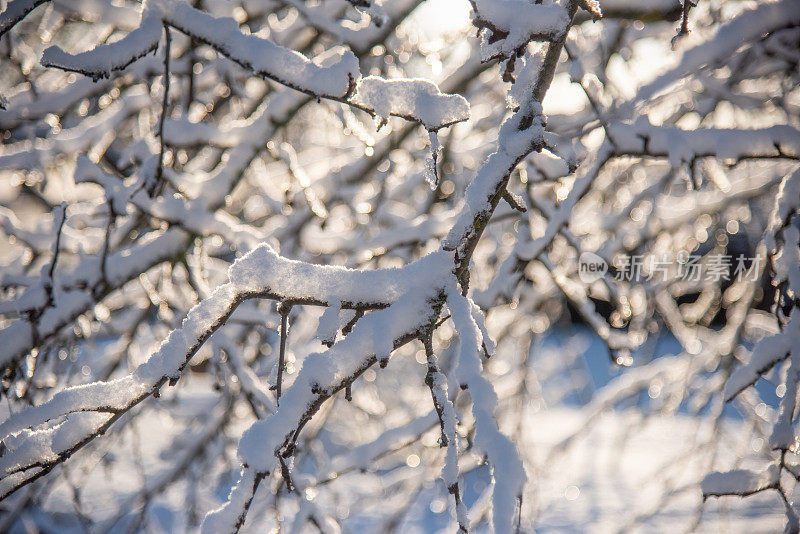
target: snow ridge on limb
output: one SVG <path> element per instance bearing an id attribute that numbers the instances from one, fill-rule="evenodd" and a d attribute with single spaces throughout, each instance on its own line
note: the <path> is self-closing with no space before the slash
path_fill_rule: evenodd
<path id="1" fill-rule="evenodd" d="M 152 14 L 142 18 L 140 26 L 118 41 L 110 44 L 102 44 L 89 51 L 77 54 L 69 54 L 57 46 L 52 46 L 46 49 L 42 55 L 41 64 L 46 67 L 54 67 L 83 74 L 97 80 L 110 77 L 112 72 L 122 70 L 138 59 L 156 50 L 163 30 L 161 20 Z"/>
<path id="2" fill-rule="evenodd" d="M 337 298 L 333 298 L 328 301 L 328 305 L 319 320 L 317 332 L 317 338 L 325 345 L 329 346 L 333 345 L 336 339 L 340 324 L 339 316 L 341 311 L 341 301 Z"/>
<path id="3" fill-rule="evenodd" d="M 693 130 L 686 130 L 676 127 L 658 126 L 652 125 L 646 117 L 640 117 L 634 124 L 616 123 L 609 125 L 609 130 L 616 144 L 615 150 L 621 154 L 642 154 L 667 157 L 672 166 L 688 163 L 699 157 L 712 156 L 722 160 L 738 161 L 748 158 L 800 158 L 800 131 L 788 125 L 780 125 L 757 129 L 698 128 Z"/>
<path id="4" fill-rule="evenodd" d="M 345 98 L 351 94 L 355 83 L 360 76 L 357 57 L 351 52 L 340 49 L 327 57 L 323 57 L 326 66 L 310 60 L 298 52 L 278 45 L 267 39 L 242 33 L 237 22 L 231 18 L 216 18 L 183 2 L 176 2 L 163 5 L 161 12 L 164 22 L 199 41 L 210 46 L 220 53 L 260 76 L 268 78 L 287 86 L 315 96 L 338 99 Z"/>
<path id="5" fill-rule="evenodd" d="M 249 299 L 259 297 L 283 301 L 291 300 L 293 295 L 281 292 L 297 289 L 303 280 L 309 283 L 307 292 L 295 298 L 307 303 L 319 302 L 323 305 L 334 298 L 323 292 L 329 282 L 337 293 L 349 299 L 345 305 L 363 301 L 379 306 L 383 297 L 389 297 L 390 307 L 365 316 L 348 336 L 325 353 L 307 358 L 295 384 L 306 384 L 306 388 L 289 388 L 280 409 L 267 427 L 292 429 L 301 424 L 303 415 L 321 393 L 329 395 L 341 388 L 375 362 L 374 340 L 387 338 L 397 346 L 409 332 L 417 332 L 430 318 L 430 302 L 452 265 L 452 256 L 447 253 L 434 253 L 402 269 L 391 269 L 376 273 L 312 265 L 279 258 L 263 245 L 233 264 L 229 271 L 229 282 L 220 286 L 207 298 L 190 310 L 179 328 L 171 332 L 156 351 L 130 375 L 113 381 L 91 383 L 62 390 L 47 402 L 16 414 L 0 424 L 0 435 L 8 447 L 0 462 L 0 496 L 4 496 L 45 474 L 87 443 L 106 431 L 119 417 L 151 395 L 157 395 L 164 383 L 174 384 L 191 358 L 216 330 L 224 324 L 239 304 Z M 417 280 L 417 288 L 397 298 L 376 282 L 376 275 L 401 281 Z M 262 472 L 269 471 L 270 452 L 265 458 L 258 446 L 250 445 L 241 451 L 244 465 L 263 466 Z M 39 431 L 35 429 L 63 417 L 67 418 L 56 427 Z M 89 420 L 81 414 L 86 412 L 95 413 Z M 255 428 L 256 440 L 264 438 Z M 351 292 L 347 288 L 348 277 L 351 281 Z M 291 426 L 282 425 L 294 420 Z"/>
<path id="6" fill-rule="evenodd" d="M 703 479 L 701 486 L 704 498 L 715 496 L 737 495 L 742 497 L 754 494 L 769 489 L 775 489 L 779 483 L 780 471 L 776 465 L 770 465 L 767 469 L 761 472 L 755 472 L 743 469 L 709 474 Z"/>
<path id="7" fill-rule="evenodd" d="M 306 358 L 294 382 L 281 397 L 282 402 L 274 414 L 252 424 L 241 437 L 238 448 L 238 456 L 244 468 L 240 483 L 233 490 L 223 506 L 208 514 L 203 524 L 203 532 L 213 533 L 236 532 L 240 527 L 255 488 L 250 482 L 259 480 L 275 469 L 278 455 L 291 456 L 294 441 L 305 423 L 309 420 L 327 398 L 348 386 L 366 370 L 378 361 L 379 354 L 375 354 L 375 339 L 389 340 L 393 349 L 420 336 L 423 329 L 431 323 L 433 315 L 439 313 L 431 303 L 436 301 L 439 291 L 451 273 L 453 254 L 439 251 L 426 256 L 430 266 L 402 296 L 388 307 L 368 314 L 359 320 L 347 336 L 322 353 L 313 354 Z"/>
<path id="8" fill-rule="evenodd" d="M 711 65 L 735 52 L 742 44 L 756 41 L 763 35 L 780 28 L 787 27 L 800 22 L 800 4 L 794 0 L 781 0 L 773 2 L 762 2 L 752 9 L 745 10 L 735 18 L 721 26 L 714 37 L 684 52 L 679 64 L 671 70 L 641 88 L 635 97 L 623 107 L 632 106 L 648 100 L 674 83 L 704 67 Z"/>
<path id="9" fill-rule="evenodd" d="M 540 151 L 546 146 L 545 137 L 545 118 L 542 113 L 541 106 L 538 102 L 532 102 L 527 109 L 521 109 L 505 121 L 500 129 L 496 151 L 491 154 L 465 192 L 466 202 L 457 220 L 443 242 L 445 249 L 454 250 L 463 245 L 470 236 L 480 230 L 482 223 L 475 224 L 476 219 L 488 216 L 492 208 L 492 200 L 499 187 L 505 187 L 504 183 L 520 161 L 533 151 Z M 530 124 L 525 125 L 526 120 L 531 120 Z"/>
<path id="10" fill-rule="evenodd" d="M 570 23 L 568 13 L 562 6 L 534 4 L 526 0 L 473 0 L 473 23 L 478 27 L 483 39 L 482 46 L 484 59 L 507 58 L 517 54 L 518 50 L 532 40 L 543 41 L 554 40 L 565 33 Z"/>
<path id="11" fill-rule="evenodd" d="M 800 291 L 800 231 L 794 226 L 790 225 L 792 215 L 800 209 L 800 197 L 797 192 L 800 187 L 800 169 L 783 177 L 764 239 L 768 252 L 772 257 L 772 267 L 775 272 L 775 284 L 789 286 L 796 299 Z M 753 349 L 751 357 L 747 363 L 735 369 L 725 385 L 724 396 L 727 403 L 754 383 L 779 362 L 791 356 L 791 363 L 787 373 L 786 386 L 794 388 L 796 384 L 792 384 L 800 367 L 800 361 L 795 362 L 800 356 L 800 351 L 797 347 L 797 340 L 800 336 L 800 320 L 795 312 L 790 316 L 788 321 L 778 333 L 758 341 Z M 790 426 L 793 419 L 794 403 L 788 415 Z M 781 406 L 788 401 L 788 392 L 782 401 Z M 793 404 L 795 395 L 791 395 Z"/>
<path id="12" fill-rule="evenodd" d="M 434 131 L 469 118 L 469 105 L 462 96 L 443 94 L 433 82 L 419 79 L 384 80 L 373 75 L 362 80 L 356 56 L 349 50 L 335 48 L 313 60 L 296 51 L 280 46 L 265 38 L 243 33 L 233 18 L 217 18 L 180 1 L 164 0 L 147 3 L 143 10 L 140 26 L 118 42 L 99 46 L 89 51 L 72 55 L 55 46 L 49 48 L 43 53 L 42 64 L 84 74 L 95 80 L 109 77 L 113 71 L 121 70 L 157 48 L 163 27 L 172 27 L 215 50 L 255 74 L 312 96 L 342 102 L 381 117 L 396 116 L 421 123 L 428 130 Z"/>
<path id="13" fill-rule="evenodd" d="M 431 254 L 401 268 L 390 268 L 365 271 L 336 266 L 320 265 L 287 259 L 279 255 L 267 244 L 262 244 L 238 260 L 229 270 L 230 280 L 240 291 L 258 293 L 266 291 L 280 296 L 281 300 L 295 304 L 313 303 L 320 305 L 334 304 L 341 308 L 383 308 L 399 300 L 408 288 L 432 276 L 428 273 L 442 272 L 441 254 Z"/>
<path id="14" fill-rule="evenodd" d="M 735 369 L 726 383 L 724 393 L 725 400 L 730 401 L 747 388 L 754 384 L 762 375 L 770 370 L 777 363 L 784 360 L 791 354 L 795 352 L 794 348 L 797 338 L 800 333 L 800 321 L 793 318 L 782 332 L 762 339 L 755 345 L 749 362 Z"/>
<path id="15" fill-rule="evenodd" d="M 43 53 L 42 64 L 82 73 L 97 79 L 110 76 L 112 71 L 121 70 L 139 58 L 154 50 L 158 45 L 163 25 L 171 26 L 207 45 L 259 75 L 304 92 L 317 96 L 333 98 L 345 98 L 352 90 L 352 86 L 359 77 L 358 62 L 352 52 L 344 53 L 334 61 L 328 58 L 329 66 L 321 66 L 297 52 L 277 45 L 267 39 L 243 34 L 233 18 L 216 18 L 183 2 L 173 1 L 152 1 L 145 4 L 142 14 L 140 26 L 116 43 L 98 46 L 92 50 L 75 55 L 67 53 L 55 46 L 49 48 Z"/>
<path id="16" fill-rule="evenodd" d="M 520 497 L 527 477 L 516 447 L 499 429 L 494 414 L 497 404 L 497 396 L 491 384 L 482 374 L 480 356 L 482 349 L 482 334 L 473 317 L 472 310 L 473 305 L 467 297 L 462 296 L 454 280 L 447 287 L 447 306 L 450 311 L 455 328 L 459 336 L 459 343 L 456 372 L 458 381 L 469 390 L 473 403 L 473 413 L 476 422 L 475 443 L 487 456 L 492 467 L 495 483 L 493 491 L 493 524 L 495 532 L 512 532 L 516 501 Z"/>
<path id="17" fill-rule="evenodd" d="M 425 79 L 386 79 L 376 76 L 368 76 L 360 80 L 351 102 L 365 108 L 373 110 L 374 114 L 384 120 L 391 115 L 420 122 L 429 132 L 469 119 L 469 104 L 465 98 L 460 95 L 443 94 L 433 82 Z"/>
<path id="18" fill-rule="evenodd" d="M 50 0 L 11 0 L 7 5 L 6 10 L 0 13 L 0 38 L 38 6 Z"/>

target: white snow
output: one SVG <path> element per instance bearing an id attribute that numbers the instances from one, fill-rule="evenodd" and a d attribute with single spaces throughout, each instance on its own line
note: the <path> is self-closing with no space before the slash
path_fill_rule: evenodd
<path id="1" fill-rule="evenodd" d="M 528 108 L 523 108 L 505 121 L 501 127 L 498 137 L 497 150 L 490 155 L 466 190 L 465 195 L 465 203 L 457 220 L 443 242 L 444 249 L 455 249 L 463 244 L 476 217 L 486 213 L 490 206 L 490 199 L 504 180 L 513 170 L 521 159 L 537 148 L 544 146 L 544 130 L 541 106 L 537 103 L 530 103 Z M 533 115 L 533 123 L 527 128 L 520 131 L 520 125 L 526 111 Z"/>
<path id="2" fill-rule="evenodd" d="M 686 76 L 696 72 L 703 67 L 712 66 L 717 62 L 724 60 L 744 43 L 757 39 L 775 29 L 784 27 L 788 24 L 800 22 L 800 4 L 794 0 L 782 0 L 771 2 L 761 2 L 746 10 L 721 26 L 714 36 L 685 51 L 678 65 L 639 89 L 634 99 L 629 102 L 628 106 L 645 102 Z"/>
<path id="3" fill-rule="evenodd" d="M 272 293 L 295 302 L 309 301 L 326 303 L 333 299 L 339 299 L 344 307 L 365 306 L 382 306 L 395 302 L 406 292 L 409 285 L 417 285 L 424 281 L 435 279 L 438 273 L 448 272 L 450 254 L 440 252 L 429 255 L 402 268 L 381 269 L 364 271 L 329 265 L 318 265 L 289 259 L 279 256 L 268 244 L 262 244 L 241 258 L 230 267 L 229 276 L 232 284 L 241 292 Z"/>
<path id="4" fill-rule="evenodd" d="M 434 131 L 469 118 L 469 104 L 463 96 L 451 94 L 443 94 L 433 82 L 425 79 L 385 79 L 375 76 L 368 76 L 359 81 L 355 95 L 350 99 L 353 103 L 371 110 L 379 117 L 386 118 L 396 116 L 420 122 L 427 130 Z"/>
<path id="5" fill-rule="evenodd" d="M 558 37 L 566 30 L 569 23 L 569 17 L 564 7 L 556 4 L 546 5 L 534 4 L 525 0 L 476 0 L 477 13 L 480 18 L 489 22 L 496 28 L 508 35 L 493 44 L 483 43 L 484 57 L 494 57 L 498 54 L 509 56 L 516 53 L 519 48 L 532 40 L 540 40 Z"/>
<path id="6" fill-rule="evenodd" d="M 258 74 L 304 92 L 327 97 L 343 98 L 347 96 L 352 86 L 360 76 L 357 59 L 352 52 L 338 49 L 320 59 L 325 60 L 325 67 L 310 60 L 298 52 L 277 45 L 267 39 L 243 34 L 235 20 L 228 18 L 217 18 L 196 9 L 183 2 L 171 2 L 160 8 L 160 16 L 170 25 L 206 44 L 233 60 Z"/>
<path id="7" fill-rule="evenodd" d="M 738 470 L 708 474 L 703 480 L 701 485 L 704 496 L 714 496 L 733 495 L 746 496 L 778 484 L 780 472 L 776 465 L 771 465 L 762 472 L 755 472 L 747 470 Z"/>
<path id="8" fill-rule="evenodd" d="M 429 131 L 429 138 L 430 144 L 429 149 L 429 153 L 425 161 L 425 178 L 432 191 L 435 190 L 439 181 L 437 167 L 437 163 L 441 147 L 436 131 Z"/>
<path id="9" fill-rule="evenodd" d="M 10 0 L 6 5 L 4 10 L 0 15 L 0 36 L 2 36 L 28 13 L 48 0 Z"/>
<path id="10" fill-rule="evenodd" d="M 336 339 L 340 324 L 341 300 L 337 298 L 332 298 L 327 301 L 327 305 L 319 321 L 317 332 L 317 338 L 325 344 L 332 344 Z"/>
<path id="11" fill-rule="evenodd" d="M 61 68 L 65 70 L 80 72 L 95 79 L 108 78 L 114 70 L 122 70 L 137 59 L 155 50 L 163 31 L 162 23 L 158 18 L 150 16 L 142 20 L 140 26 L 120 40 L 113 43 L 100 45 L 89 51 L 76 54 L 69 54 L 57 46 L 53 46 L 45 50 L 42 56 L 41 65 Z"/>
<path id="12" fill-rule="evenodd" d="M 726 383 L 724 396 L 726 400 L 730 400 L 746 388 L 753 384 L 767 371 L 780 361 L 784 360 L 796 347 L 796 339 L 800 332 L 800 319 L 794 316 L 780 333 L 761 339 L 754 347 L 749 361 L 735 369 Z"/>
<path id="13" fill-rule="evenodd" d="M 493 492 L 493 525 L 495 532 L 512 532 L 517 498 L 521 498 L 526 480 L 525 470 L 514 443 L 499 431 L 494 414 L 497 404 L 497 396 L 492 386 L 484 376 L 479 355 L 481 351 L 481 332 L 474 320 L 471 309 L 473 305 L 458 292 L 454 284 L 447 288 L 447 304 L 452 316 L 452 320 L 459 335 L 459 347 L 456 373 L 459 383 L 467 386 L 473 402 L 473 414 L 475 418 L 475 444 L 488 456 L 495 482 Z"/>
<path id="14" fill-rule="evenodd" d="M 630 152 L 640 152 L 655 156 L 666 157 L 672 166 L 691 162 L 695 157 L 714 156 L 723 161 L 735 161 L 750 157 L 778 156 L 780 152 L 793 157 L 800 155 L 800 131 L 788 125 L 775 126 L 761 129 L 745 129 L 701 128 L 686 130 L 674 127 L 656 126 L 650 124 L 646 117 L 641 117 L 633 124 L 614 123 L 610 125 L 610 132 L 615 142 L 619 143 L 620 149 Z"/>

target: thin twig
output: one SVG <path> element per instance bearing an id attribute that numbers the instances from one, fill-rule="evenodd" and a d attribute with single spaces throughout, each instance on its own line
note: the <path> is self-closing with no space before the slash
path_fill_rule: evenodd
<path id="1" fill-rule="evenodd" d="M 170 82 L 171 33 L 168 25 L 164 24 L 165 39 L 164 54 L 163 91 L 162 108 L 160 117 L 158 130 L 159 144 L 159 155 L 158 164 L 155 173 L 154 180 L 148 187 L 147 192 L 151 198 L 160 194 L 163 187 L 163 173 L 165 146 L 164 139 L 164 126 L 166 117 L 168 110 Z"/>
<path id="2" fill-rule="evenodd" d="M 275 386 L 277 403 L 279 405 L 279 401 L 282 391 L 282 377 L 285 366 L 285 355 L 288 321 L 288 315 L 291 309 L 291 305 L 288 305 L 283 302 L 278 307 L 278 311 L 281 316 L 280 335 L 279 357 L 276 382 Z"/>

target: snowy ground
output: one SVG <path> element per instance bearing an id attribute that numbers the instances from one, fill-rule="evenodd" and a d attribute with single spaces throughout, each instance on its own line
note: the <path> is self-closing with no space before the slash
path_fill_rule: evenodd
<path id="1" fill-rule="evenodd" d="M 698 476 L 697 463 L 686 461 L 696 436 L 693 421 L 685 417 L 652 419 L 638 432 L 630 434 L 631 424 L 638 424 L 639 418 L 637 412 L 605 414 L 597 421 L 593 431 L 573 447 L 557 452 L 552 448 L 568 433 L 582 423 L 583 417 L 576 409 L 552 409 L 531 415 L 527 435 L 539 463 L 529 475 L 526 500 L 536 508 L 536 532 L 586 532 L 599 533 L 624 531 L 641 516 L 664 504 L 659 513 L 627 530 L 633 532 L 726 532 L 770 533 L 782 531 L 784 523 L 781 504 L 776 493 L 743 499 L 733 498 L 706 502 L 699 524 L 695 527 L 701 500 L 699 488 L 690 484 Z M 429 512 L 442 510 L 441 503 L 435 497 L 422 495 L 417 511 L 410 513 L 418 519 L 407 523 L 402 532 L 450 532 L 447 527 L 441 528 L 448 511 L 437 514 Z M 677 472 L 685 477 L 684 491 L 665 502 L 661 501 L 666 470 L 672 477 Z M 472 491 L 478 490 L 485 484 L 485 480 L 475 480 Z"/>
<path id="2" fill-rule="evenodd" d="M 668 477 L 683 478 L 685 491 L 664 504 L 662 511 L 638 530 L 645 531 L 674 532 L 687 530 L 696 519 L 701 498 L 699 488 L 692 484 L 701 466 L 689 460 L 696 438 L 695 421 L 686 417 L 667 418 L 658 417 L 640 427 L 638 413 L 606 414 L 597 423 L 593 431 L 573 448 L 551 457 L 553 462 L 541 461 L 539 476 L 531 486 L 531 493 L 542 513 L 536 525 L 541 532 L 570 531 L 610 532 L 619 530 L 658 505 Z M 743 501 L 737 498 L 707 502 L 698 529 L 702 532 L 776 532 L 783 528 L 784 520 L 779 497 L 775 494 Z M 541 450 L 544 459 L 561 430 L 579 424 L 583 416 L 571 410 L 551 410 L 532 416 L 530 432 L 535 447 Z M 639 429 L 630 433 L 632 424 Z"/>

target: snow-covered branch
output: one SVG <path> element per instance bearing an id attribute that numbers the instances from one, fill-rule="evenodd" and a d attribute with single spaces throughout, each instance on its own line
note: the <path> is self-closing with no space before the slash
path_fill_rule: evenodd
<path id="1" fill-rule="evenodd" d="M 190 2 L 158 0 L 142 3 L 10 0 L 0 18 L 0 358 L 0 531 L 62 526 L 64 530 L 294 531 L 524 531 L 536 526 L 667 529 L 741 522 L 745 530 L 796 530 L 798 341 L 800 146 L 797 98 L 800 24 L 795 3 L 649 0 L 634 4 L 609 0 L 477 0 L 456 5 L 408 0 Z"/>

